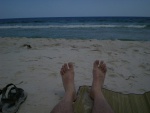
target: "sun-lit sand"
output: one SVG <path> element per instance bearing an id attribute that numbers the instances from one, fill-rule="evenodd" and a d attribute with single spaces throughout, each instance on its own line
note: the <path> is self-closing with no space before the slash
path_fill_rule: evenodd
<path id="1" fill-rule="evenodd" d="M 24 38 L 0 38 L 0 89 L 9 83 L 13 83 L 17 85 L 17 87 L 23 88 L 28 94 L 28 98 L 21 106 L 18 113 L 49 113 L 52 109 L 61 99 L 63 97 L 64 91 L 59 71 L 63 63 L 73 62 L 75 67 L 75 79 L 76 89 L 82 85 L 91 85 L 92 81 L 92 69 L 93 63 L 96 59 L 103 60 L 106 62 L 108 69 L 107 74 L 104 85 L 104 88 L 115 91 L 125 93 L 136 93 L 141 94 L 145 92 L 150 91 L 150 41 L 121 41 L 117 40 L 113 41 L 109 40 L 105 41 L 99 40 L 76 40 L 56 39 L 38 38 L 40 39 Z M 29 44 L 32 48 L 27 48 L 24 44 Z"/>

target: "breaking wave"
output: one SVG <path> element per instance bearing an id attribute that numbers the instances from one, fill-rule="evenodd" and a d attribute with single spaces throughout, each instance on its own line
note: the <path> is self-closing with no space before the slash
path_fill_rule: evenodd
<path id="1" fill-rule="evenodd" d="M 31 26 L 27 25 L 15 25 L 11 26 L 7 25 L 9 26 L 0 26 L 0 29 L 19 29 L 17 28 L 24 29 L 42 29 L 47 28 L 45 29 L 50 28 L 140 28 L 138 29 L 143 28 L 150 28 L 148 26 L 144 25 L 34 25 L 36 26 L 30 25 Z"/>

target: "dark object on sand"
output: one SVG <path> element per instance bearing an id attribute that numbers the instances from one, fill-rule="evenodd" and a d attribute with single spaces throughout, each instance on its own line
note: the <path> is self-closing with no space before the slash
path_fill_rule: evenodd
<path id="1" fill-rule="evenodd" d="M 24 44 L 23 47 L 28 47 L 26 48 L 31 49 L 32 48 L 31 45 L 27 44 Z"/>
<path id="2" fill-rule="evenodd" d="M 21 88 L 17 88 L 14 84 L 10 83 L 12 84 L 8 84 L 7 86 L 2 89 L 1 105 L 2 108 L 1 109 L 2 113 L 16 113 L 18 110 L 21 104 L 25 101 L 27 97 L 27 93 L 22 89 Z"/>

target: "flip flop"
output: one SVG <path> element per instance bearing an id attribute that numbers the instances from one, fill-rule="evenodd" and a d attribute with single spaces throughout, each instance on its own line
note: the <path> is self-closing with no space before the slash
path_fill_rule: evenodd
<path id="1" fill-rule="evenodd" d="M 2 96 L 1 100 L 2 104 L 2 113 L 16 113 L 18 110 L 21 104 L 25 101 L 27 97 L 27 93 L 22 89 L 21 88 L 17 88 L 14 84 L 9 84 L 4 88 L 3 88 L 2 92 Z M 11 87 L 9 90 L 8 88 L 11 86 Z"/>

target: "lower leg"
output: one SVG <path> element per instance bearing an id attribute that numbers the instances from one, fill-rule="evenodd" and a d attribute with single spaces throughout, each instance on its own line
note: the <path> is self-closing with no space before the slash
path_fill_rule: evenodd
<path id="1" fill-rule="evenodd" d="M 61 103 L 59 103 L 55 106 L 51 112 L 52 113 L 73 113 L 72 100 L 72 96 L 71 98 L 70 94 L 65 94 L 64 99 L 63 97 L 62 101 L 59 102 Z"/>
<path id="2" fill-rule="evenodd" d="M 103 92 L 99 92 L 98 94 L 97 92 L 97 96 L 96 94 L 94 100 L 94 104 L 93 108 L 92 113 L 113 113 L 113 111 L 107 102 L 105 98 L 102 93 Z"/>
<path id="3" fill-rule="evenodd" d="M 106 65 L 103 61 L 99 62 L 100 61 L 96 60 L 93 65 L 93 81 L 91 91 L 91 96 L 94 100 L 94 105 L 92 111 L 92 113 L 113 113 L 113 111 L 107 102 L 104 96 L 103 95 L 101 88 L 102 88 L 104 82 L 105 76 L 107 70 Z"/>
<path id="4" fill-rule="evenodd" d="M 59 103 L 55 106 L 51 112 L 52 113 L 73 113 L 73 109 L 72 102 L 75 100 L 76 96 L 75 88 L 74 83 L 74 72 L 73 65 L 72 63 L 68 63 L 68 67 L 67 64 L 64 64 L 62 67 L 60 72 L 62 76 L 63 86 L 64 84 L 65 93 L 64 97 L 60 103 Z"/>

